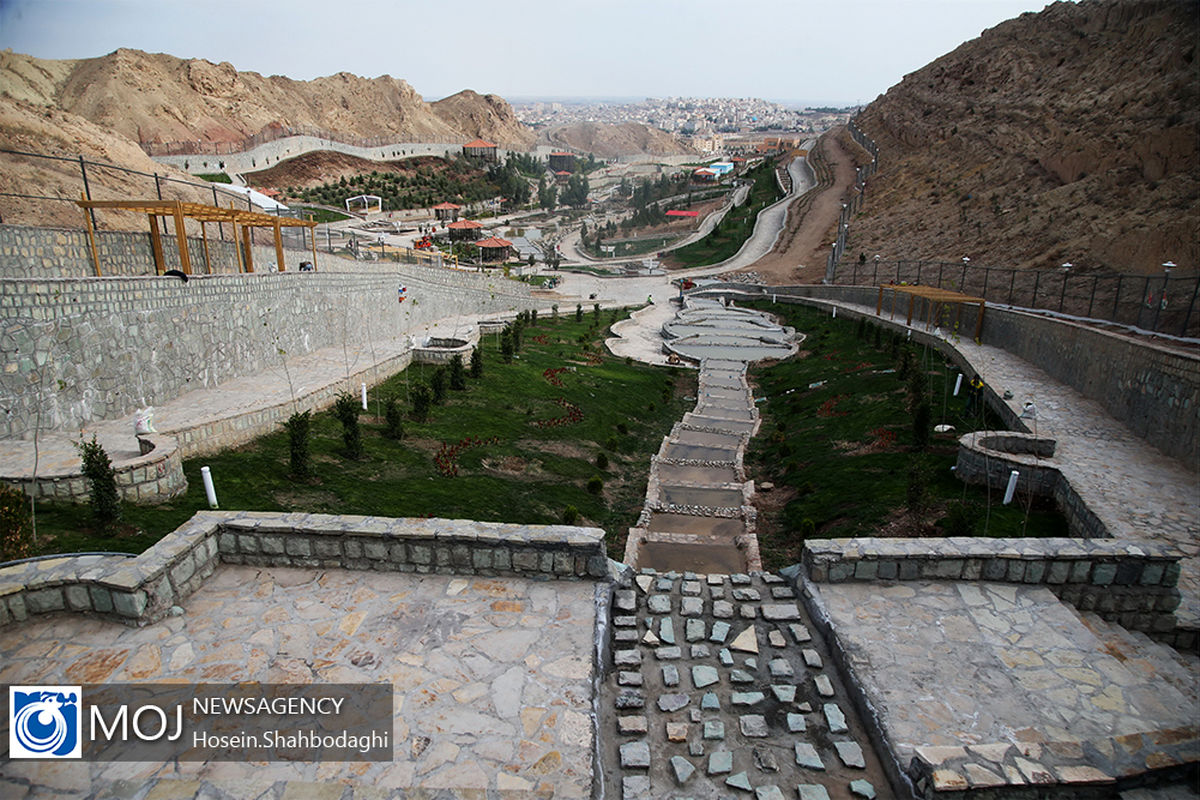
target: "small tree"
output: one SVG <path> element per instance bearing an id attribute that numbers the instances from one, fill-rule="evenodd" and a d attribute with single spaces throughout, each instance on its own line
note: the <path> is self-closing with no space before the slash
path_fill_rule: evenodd
<path id="1" fill-rule="evenodd" d="M 594 321 L 598 322 L 600 318 L 600 307 L 599 303 L 595 303 L 593 307 L 593 317 Z"/>
<path id="2" fill-rule="evenodd" d="M 24 493 L 6 484 L 0 483 L 0 562 L 15 560 L 32 556 L 32 534 L 31 517 L 28 505 L 28 499 Z"/>
<path id="3" fill-rule="evenodd" d="M 530 326 L 537 326 L 537 309 L 532 309 L 529 313 L 529 320 Z"/>
<path id="4" fill-rule="evenodd" d="M 578 509 L 573 505 L 567 505 L 563 512 L 562 520 L 565 525 L 574 525 L 577 521 L 579 517 Z"/>
<path id="5" fill-rule="evenodd" d="M 433 372 L 430 379 L 430 386 L 433 405 L 443 405 L 446 399 L 447 387 L 447 377 L 445 367 L 438 366 Z"/>
<path id="6" fill-rule="evenodd" d="M 519 316 L 511 325 L 511 335 L 514 352 L 520 352 L 522 343 L 523 321 Z"/>
<path id="7" fill-rule="evenodd" d="M 358 419 L 361 410 L 359 400 L 352 392 L 342 392 L 337 395 L 334 405 L 334 415 L 341 422 L 343 429 L 343 441 L 346 447 L 346 456 L 353 459 L 361 458 L 363 453 L 361 435 Z"/>
<path id="8" fill-rule="evenodd" d="M 469 370 L 471 378 L 477 380 L 481 378 L 483 374 L 482 347 L 476 346 L 473 351 L 470 360 L 470 366 Z"/>
<path id="9" fill-rule="evenodd" d="M 449 389 L 456 391 L 462 391 L 466 389 L 466 372 L 461 354 L 455 354 L 450 362 L 449 373 Z"/>
<path id="10" fill-rule="evenodd" d="M 429 412 L 432 405 L 432 396 L 428 387 L 424 384 L 418 384 L 412 388 L 410 395 L 410 400 L 412 407 L 412 415 L 415 420 L 419 422 L 425 422 L 428 418 Z"/>
<path id="11" fill-rule="evenodd" d="M 103 447 L 93 434 L 91 441 L 81 441 L 76 444 L 82 459 L 84 476 L 89 482 L 90 495 L 89 500 L 93 515 L 93 519 L 99 531 L 107 536 L 115 533 L 115 526 L 122 518 L 121 502 L 115 479 L 115 473 L 110 459 Z"/>
<path id="12" fill-rule="evenodd" d="M 508 364 L 512 362 L 514 353 L 514 349 L 511 330 L 507 327 L 501 332 L 500 339 L 500 351 L 502 362 Z"/>
<path id="13" fill-rule="evenodd" d="M 602 451 L 597 454 L 595 461 L 597 468 L 603 471 L 607 471 L 609 464 L 609 460 L 606 454 Z"/>
<path id="14" fill-rule="evenodd" d="M 394 395 L 385 401 L 385 425 L 384 434 L 388 439 L 399 440 L 403 438 L 402 415 L 398 400 Z"/>
<path id="15" fill-rule="evenodd" d="M 587 491 L 593 495 L 599 495 L 603 489 L 603 481 L 602 477 L 598 475 L 595 475 L 587 481 Z"/>
<path id="16" fill-rule="evenodd" d="M 311 411 L 294 412 L 283 424 L 288 433 L 290 462 L 290 473 L 294 478 L 303 479 L 311 476 L 311 467 L 309 443 L 311 424 Z"/>
<path id="17" fill-rule="evenodd" d="M 581 304 L 577 304 L 575 312 L 575 322 L 581 322 L 583 314 Z"/>

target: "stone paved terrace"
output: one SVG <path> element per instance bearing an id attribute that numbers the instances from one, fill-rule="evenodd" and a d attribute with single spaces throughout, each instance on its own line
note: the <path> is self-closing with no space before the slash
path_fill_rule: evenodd
<path id="1" fill-rule="evenodd" d="M 391 682 L 395 692 L 395 761 L 371 763 L 284 763 L 0 762 L 0 796 L 5 798 L 72 797 L 283 797 L 292 798 L 489 796 L 587 797 L 591 795 L 594 596 L 592 581 L 535 581 L 531 579 L 224 565 L 182 604 L 182 612 L 138 629 L 78 615 L 50 615 L 0 629 L 0 682 L 9 683 L 170 682 Z"/>
<path id="2" fill-rule="evenodd" d="M 601 687 L 599 772 L 604 776 L 604 797 L 625 799 L 754 797 L 761 800 L 892 797 L 892 792 L 819 633 L 813 631 L 792 587 L 777 575 L 668 573 L 643 572 L 625 577 L 614 593 L 611 634 L 611 670 Z"/>
<path id="3" fill-rule="evenodd" d="M 879 581 L 805 584 L 804 590 L 820 609 L 818 628 L 829 629 L 893 761 L 890 768 L 919 780 L 922 773 L 931 783 L 917 789 L 920 797 L 935 788 L 941 792 L 1002 786 L 1018 792 L 1032 784 L 1059 784 L 1060 788 L 1103 787 L 1131 774 L 1195 765 L 1200 756 L 1197 659 L 1088 614 L 1082 616 L 1042 586 L 981 582 Z"/>

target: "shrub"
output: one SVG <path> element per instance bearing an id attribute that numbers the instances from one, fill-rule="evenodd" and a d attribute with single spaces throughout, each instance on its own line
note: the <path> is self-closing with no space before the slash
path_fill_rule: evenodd
<path id="1" fill-rule="evenodd" d="M 90 442 L 80 441 L 76 445 L 82 457 L 84 477 L 88 480 L 90 495 L 89 499 L 94 521 L 99 531 L 107 535 L 115 533 L 115 525 L 122 517 L 121 499 L 116 486 L 115 473 L 109 457 L 94 435 Z"/>
<path id="2" fill-rule="evenodd" d="M 523 323 L 519 318 L 511 324 L 511 331 L 512 343 L 514 352 L 520 352 L 522 344 Z"/>
<path id="3" fill-rule="evenodd" d="M 482 348 L 477 345 L 471 353 L 469 372 L 472 379 L 478 379 L 482 377 L 483 371 Z"/>
<path id="4" fill-rule="evenodd" d="M 598 322 L 600 317 L 600 306 L 598 302 L 593 305 L 593 319 Z"/>
<path id="5" fill-rule="evenodd" d="M 337 395 L 334 405 L 334 415 L 342 425 L 343 430 L 342 435 L 347 457 L 354 459 L 360 459 L 363 453 L 361 434 L 358 419 L 361 410 L 359 398 L 350 392 L 342 392 Z"/>
<path id="6" fill-rule="evenodd" d="M 443 405 L 446 399 L 447 387 L 447 377 L 445 367 L 438 366 L 433 372 L 430 378 L 430 386 L 432 397 L 432 401 L 434 405 Z"/>
<path id="7" fill-rule="evenodd" d="M 558 305 L 553 303 L 552 308 L 552 316 L 556 321 L 558 317 Z"/>
<path id="8" fill-rule="evenodd" d="M 575 312 L 575 322 L 581 322 L 583 314 L 581 304 L 577 304 Z"/>
<path id="9" fill-rule="evenodd" d="M 928 401 L 923 401 L 917 405 L 913 413 L 913 442 L 916 447 L 923 450 L 929 446 L 932 438 L 932 410 Z"/>
<path id="10" fill-rule="evenodd" d="M 312 474 L 310 457 L 309 440 L 311 425 L 311 411 L 294 412 L 283 424 L 288 433 L 290 464 L 290 473 L 294 478 L 301 479 L 307 478 Z"/>
<path id="11" fill-rule="evenodd" d="M 537 325 L 537 309 L 531 309 L 529 313 L 529 323 L 532 327 Z"/>
<path id="12" fill-rule="evenodd" d="M 423 384 L 418 384 L 410 390 L 410 402 L 412 406 L 412 415 L 415 420 L 419 422 L 425 422 L 428 418 L 429 412 L 432 405 L 432 396 L 428 387 Z"/>
<path id="13" fill-rule="evenodd" d="M 587 481 L 587 491 L 593 495 L 598 495 L 602 493 L 604 482 L 600 475 L 595 475 Z"/>
<path id="14" fill-rule="evenodd" d="M 563 523 L 567 525 L 573 525 L 578 521 L 579 515 L 578 509 L 573 505 L 567 505 L 563 512 L 562 517 Z"/>
<path id="15" fill-rule="evenodd" d="M 616 426 L 618 433 L 623 436 L 628 435 L 629 431 L 628 426 L 624 423 L 618 423 Z"/>
<path id="16" fill-rule="evenodd" d="M 466 372 L 461 354 L 455 354 L 452 359 L 449 366 L 449 389 L 456 391 L 461 391 L 466 389 Z"/>
<path id="17" fill-rule="evenodd" d="M 801 541 L 806 541 L 816 537 L 816 529 L 813 520 L 809 518 L 804 518 L 800 524 L 798 533 Z"/>
<path id="18" fill-rule="evenodd" d="M 403 439 L 402 415 L 397 398 L 393 396 L 388 398 L 385 402 L 385 423 L 384 434 L 387 438 L 395 440 Z"/>
<path id="19" fill-rule="evenodd" d="M 967 537 L 975 535 L 977 521 L 979 514 L 978 509 L 971 504 L 957 501 L 948 504 L 945 515 L 938 523 L 941 527 L 945 536 L 952 537 Z"/>
<path id="20" fill-rule="evenodd" d="M 602 451 L 597 454 L 595 461 L 597 468 L 603 471 L 607 470 L 609 466 L 609 460 L 606 454 Z"/>
<path id="21" fill-rule="evenodd" d="M 0 483 L 0 562 L 15 560 L 32 556 L 32 529 L 28 497 L 22 492 L 7 484 Z"/>
<path id="22" fill-rule="evenodd" d="M 514 353 L 514 349 L 512 337 L 510 329 L 507 327 L 501 331 L 500 340 L 500 351 L 502 362 L 508 364 L 512 362 Z"/>
<path id="23" fill-rule="evenodd" d="M 605 440 L 605 449 L 616 453 L 619 448 L 619 439 L 615 434 L 610 436 Z"/>

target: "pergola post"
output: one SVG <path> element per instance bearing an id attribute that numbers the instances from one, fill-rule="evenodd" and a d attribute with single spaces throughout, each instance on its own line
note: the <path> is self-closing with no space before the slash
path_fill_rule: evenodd
<path id="1" fill-rule="evenodd" d="M 175 231 L 180 260 L 181 270 L 185 275 L 189 275 L 191 271 L 190 255 L 186 236 L 186 232 L 182 210 L 178 201 L 176 201 L 173 213 Z"/>
<path id="2" fill-rule="evenodd" d="M 906 325 L 911 326 L 916 296 L 915 294 L 909 294 L 910 299 L 907 314 Z"/>
<path id="3" fill-rule="evenodd" d="M 160 275 L 164 273 L 165 268 L 161 236 L 156 221 L 156 215 L 152 213 L 148 214 L 152 248 L 156 274 Z"/>
<path id="4" fill-rule="evenodd" d="M 309 236 L 311 247 L 313 271 L 317 271 L 317 259 L 316 236 L 315 224 L 313 223 L 310 216 L 310 224 L 308 227 L 310 234 L 310 238 Z"/>
<path id="5" fill-rule="evenodd" d="M 876 316 L 881 316 L 881 311 L 883 296 L 883 287 L 881 284 L 879 287 L 876 310 Z"/>
<path id="6" fill-rule="evenodd" d="M 277 258 L 277 267 L 279 272 L 285 271 L 285 264 L 282 244 L 281 231 L 281 227 L 277 218 L 273 225 L 274 241 Z"/>
<path id="7" fill-rule="evenodd" d="M 84 208 L 85 220 L 90 246 L 95 274 L 98 277 L 102 276 L 98 255 L 94 229 L 91 215 L 95 213 L 93 209 Z M 87 196 L 81 192 L 81 200 L 85 200 Z"/>
<path id="8" fill-rule="evenodd" d="M 254 273 L 252 247 L 252 227 L 249 225 L 243 225 L 241 229 L 245 251 L 244 255 L 246 272 Z"/>
<path id="9" fill-rule="evenodd" d="M 205 219 L 200 221 L 201 226 L 203 249 L 205 264 L 205 268 L 206 274 L 212 274 L 212 270 L 208 243 L 206 229 L 206 223 Z"/>
<path id="10" fill-rule="evenodd" d="M 975 332 L 975 339 L 977 342 L 981 341 L 981 333 L 985 307 L 987 301 L 981 300 L 979 304 L 979 308 Z"/>

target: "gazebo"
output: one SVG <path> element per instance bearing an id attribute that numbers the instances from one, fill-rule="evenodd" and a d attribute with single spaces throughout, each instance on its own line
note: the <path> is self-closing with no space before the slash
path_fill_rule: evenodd
<path id="1" fill-rule="evenodd" d="M 363 214 L 369 214 L 373 211 L 377 213 L 382 212 L 382 201 L 380 196 L 365 194 L 351 197 L 345 199 L 345 207 L 348 212 L 353 212 L 359 208 Z"/>
<path id="2" fill-rule="evenodd" d="M 433 211 L 436 219 L 441 222 L 451 221 L 452 222 L 457 221 L 459 212 L 462 206 L 449 202 L 443 202 L 433 207 Z"/>
<path id="3" fill-rule="evenodd" d="M 896 302 L 901 295 L 907 295 L 908 301 L 906 325 L 912 325 L 915 311 L 918 318 L 924 316 L 926 331 L 949 321 L 945 314 L 949 305 L 955 307 L 953 326 L 956 331 L 962 320 L 962 310 L 964 305 L 978 305 L 975 321 L 973 338 L 978 340 L 981 335 L 986 302 L 984 298 L 929 286 L 896 284 L 879 285 L 876 311 L 876 315 L 881 316 L 883 308 L 885 290 L 891 291 L 892 300 L 891 315 L 893 319 L 896 312 Z M 916 303 L 918 299 L 923 300 L 923 309 L 917 307 Z"/>
<path id="4" fill-rule="evenodd" d="M 475 241 L 481 237 L 483 228 L 483 224 L 470 220 L 460 220 L 451 223 L 447 226 L 451 242 L 466 241 Z"/>
<path id="5" fill-rule="evenodd" d="M 463 145 L 463 152 L 466 157 L 471 158 L 477 158 L 486 161 L 493 162 L 497 161 L 497 145 L 482 139 L 477 139 Z"/>
<path id="6" fill-rule="evenodd" d="M 549 156 L 548 165 L 551 170 L 557 173 L 561 171 L 565 171 L 569 172 L 574 169 L 575 163 L 575 154 L 570 152 L 552 152 Z"/>
<path id="7" fill-rule="evenodd" d="M 491 237 L 475 242 L 475 244 L 480 250 L 480 259 L 484 262 L 504 261 L 509 257 L 513 247 L 512 242 L 498 237 Z"/>

